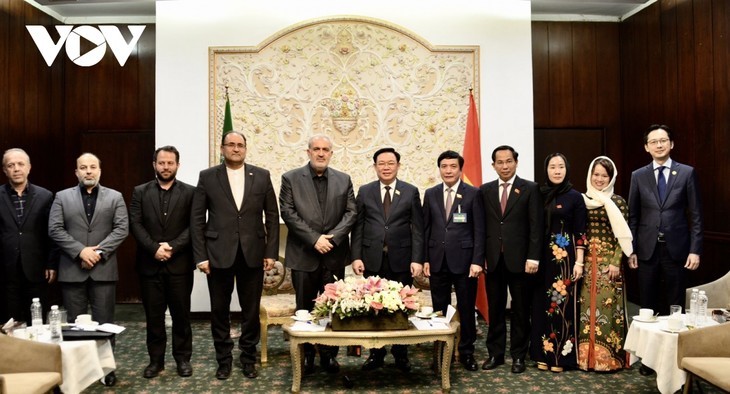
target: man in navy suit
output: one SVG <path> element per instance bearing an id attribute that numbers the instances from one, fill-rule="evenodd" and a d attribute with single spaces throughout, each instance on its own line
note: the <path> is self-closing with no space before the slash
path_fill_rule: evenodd
<path id="1" fill-rule="evenodd" d="M 668 305 L 684 305 L 687 271 L 699 268 L 703 237 L 702 210 L 696 173 L 694 168 L 674 161 L 669 157 L 674 145 L 671 129 L 663 125 L 651 125 L 644 135 L 645 149 L 653 158 L 652 163 L 636 170 L 632 174 L 628 203 L 629 207 L 629 224 L 633 236 L 634 252 L 629 259 L 629 266 L 638 270 L 641 306 L 666 315 L 669 310 Z"/>
<path id="2" fill-rule="evenodd" d="M 516 176 L 518 161 L 518 154 L 512 147 L 504 145 L 496 148 L 492 154 L 492 166 L 500 178 L 481 186 L 485 209 L 487 233 L 486 240 L 487 280 L 486 287 L 489 305 L 489 326 L 487 338 L 487 347 L 490 357 L 481 367 L 486 370 L 491 370 L 504 363 L 506 343 L 506 307 L 508 286 L 511 299 L 510 351 L 513 362 L 511 369 L 512 373 L 521 373 L 525 371 L 525 358 L 529 346 L 530 332 L 530 312 L 532 297 L 533 276 L 537 271 L 542 249 L 543 219 L 542 198 L 538 184 Z"/>
<path id="3" fill-rule="evenodd" d="M 461 325 L 461 338 L 458 346 L 461 362 L 468 371 L 476 371 L 478 367 L 474 358 L 474 343 L 476 339 L 476 329 L 475 308 L 477 285 L 477 277 L 483 272 L 485 261 L 485 220 L 482 196 L 478 189 L 461 181 L 464 158 L 456 152 L 448 150 L 440 154 L 437 161 L 443 183 L 428 189 L 425 193 L 423 210 L 424 216 L 424 238 L 426 243 L 423 272 L 425 276 L 429 277 L 434 310 L 445 312 L 451 300 L 451 292 L 452 284 L 455 289 Z"/>
<path id="4" fill-rule="evenodd" d="M 177 365 L 177 375 L 184 377 L 191 376 L 192 333 L 190 319 L 191 292 L 193 287 L 193 274 L 195 267 L 193 260 L 190 233 L 190 213 L 195 188 L 176 179 L 179 163 L 179 151 L 173 146 L 162 146 L 154 152 L 152 165 L 156 175 L 155 179 L 135 187 L 129 207 L 130 229 L 137 242 L 136 266 L 140 279 L 141 292 L 147 323 L 147 346 L 150 362 L 143 372 L 145 378 L 155 378 L 165 366 L 164 362 L 166 345 L 165 310 L 169 307 L 172 320 L 172 353 Z"/>
<path id="5" fill-rule="evenodd" d="M 329 163 L 333 154 L 332 141 L 326 135 L 315 135 L 309 139 L 307 153 L 310 161 L 302 167 L 291 170 L 282 175 L 280 199 L 281 215 L 289 231 L 285 250 L 287 267 L 291 268 L 293 285 L 295 289 L 297 309 L 312 310 L 317 293 L 323 291 L 325 284 L 334 282 L 336 278 L 344 278 L 345 267 L 349 261 L 350 249 L 349 234 L 356 220 L 356 204 L 351 180 L 349 175 L 329 167 Z M 336 373 L 340 370 L 336 358 L 338 347 L 319 346 L 320 362 L 323 369 L 330 373 Z M 314 371 L 315 347 L 309 343 L 303 346 L 305 356 L 304 373 L 308 374 Z"/>
<path id="6" fill-rule="evenodd" d="M 357 221 L 352 230 L 352 269 L 356 275 L 375 276 L 400 282 L 404 285 L 412 285 L 414 276 L 421 274 L 423 261 L 423 220 L 420 194 L 416 187 L 397 178 L 400 161 L 400 154 L 392 148 L 381 148 L 373 154 L 374 168 L 379 179 L 360 187 L 357 197 Z M 391 350 L 397 368 L 405 372 L 410 371 L 411 367 L 408 358 L 407 345 L 394 345 Z M 361 368 L 366 371 L 383 366 L 386 352 L 384 348 L 370 350 L 370 355 Z"/>
<path id="7" fill-rule="evenodd" d="M 46 296 L 47 284 L 55 281 L 58 267 L 57 253 L 53 253 L 53 244 L 48 235 L 48 219 L 53 197 L 51 192 L 28 181 L 31 168 L 30 157 L 21 149 L 14 148 L 6 151 L 3 156 L 3 170 L 9 182 L 0 187 L 0 226 L 0 281 L 4 287 L 0 293 L 0 312 L 0 322 L 5 322 L 9 317 L 30 323 L 30 306 L 32 298 L 39 297 L 47 310 Z"/>

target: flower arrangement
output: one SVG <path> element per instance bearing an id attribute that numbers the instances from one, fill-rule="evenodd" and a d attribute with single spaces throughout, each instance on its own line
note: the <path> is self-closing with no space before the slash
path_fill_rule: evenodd
<path id="1" fill-rule="evenodd" d="M 325 317 L 335 313 L 341 318 L 364 316 L 374 316 L 380 314 L 391 314 L 399 311 L 409 313 L 417 311 L 419 307 L 415 294 L 420 290 L 411 286 L 404 286 L 399 282 L 386 280 L 377 276 L 372 276 L 367 278 L 357 277 L 350 277 L 325 285 L 324 292 L 316 298 L 313 313 L 314 317 Z"/>
<path id="2" fill-rule="evenodd" d="M 334 118 L 357 118 L 361 105 L 360 99 L 357 97 L 352 89 L 346 89 L 340 90 L 338 89 L 333 93 L 332 98 L 327 99 L 321 104 L 328 109 L 331 117 Z"/>

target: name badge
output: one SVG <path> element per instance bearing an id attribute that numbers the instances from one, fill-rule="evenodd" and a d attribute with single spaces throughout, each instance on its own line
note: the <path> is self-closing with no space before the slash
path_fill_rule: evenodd
<path id="1" fill-rule="evenodd" d="M 465 213 L 454 213 L 453 216 L 453 222 L 456 223 L 467 223 L 467 214 Z"/>

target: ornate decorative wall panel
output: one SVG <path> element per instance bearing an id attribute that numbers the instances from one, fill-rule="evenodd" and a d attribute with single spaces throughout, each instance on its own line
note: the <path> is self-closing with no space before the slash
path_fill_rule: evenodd
<path id="1" fill-rule="evenodd" d="M 219 163 L 226 85 L 230 96 L 234 129 L 245 133 L 248 143 L 247 162 L 270 169 L 277 193 L 282 173 L 307 163 L 307 140 L 314 134 L 325 134 L 332 138 L 334 154 L 330 166 L 351 174 L 355 187 L 376 179 L 371 158 L 374 151 L 385 146 L 395 147 L 402 155 L 399 177 L 423 189 L 439 182 L 436 160 L 439 153 L 447 149 L 462 151 L 469 101 L 469 89 L 475 86 L 475 98 L 478 102 L 479 47 L 473 46 L 434 46 L 405 29 L 378 20 L 355 17 L 338 17 L 306 22 L 277 33 L 257 47 L 213 47 L 209 49 L 210 73 L 210 165 Z"/>

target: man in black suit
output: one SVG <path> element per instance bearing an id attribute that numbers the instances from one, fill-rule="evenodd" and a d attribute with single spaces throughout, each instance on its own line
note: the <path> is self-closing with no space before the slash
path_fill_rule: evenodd
<path id="1" fill-rule="evenodd" d="M 2 162 L 3 170 L 9 182 L 0 188 L 0 250 L 2 261 L 1 267 L 3 271 L 1 277 L 3 291 L 0 295 L 2 306 L 0 310 L 5 310 L 5 314 L 0 313 L 0 322 L 6 322 L 10 316 L 17 321 L 24 321 L 31 324 L 30 307 L 32 298 L 36 297 L 40 298 L 43 306 L 48 310 L 46 299 L 47 284 L 55 281 L 58 267 L 57 255 L 53 252 L 53 244 L 48 235 L 48 218 L 53 199 L 53 193 L 43 188 L 32 184 L 27 180 L 31 169 L 30 157 L 22 149 L 15 148 L 5 151 Z"/>
<path id="2" fill-rule="evenodd" d="M 289 171 L 282 176 L 280 199 L 281 215 L 288 228 L 288 234 L 285 253 L 287 266 L 291 269 L 293 285 L 295 289 L 297 309 L 312 310 L 317 293 L 323 290 L 325 284 L 334 282 L 336 278 L 344 278 L 344 270 L 350 259 L 350 246 L 348 236 L 356 220 L 356 204 L 350 175 L 328 167 L 333 154 L 332 141 L 325 135 L 317 135 L 310 138 L 307 151 L 309 163 L 302 167 Z M 330 373 L 338 373 L 339 365 L 335 358 L 338 351 L 337 347 L 319 346 L 320 362 L 323 369 Z M 304 372 L 308 374 L 314 372 L 314 362 L 315 350 L 312 344 L 304 344 L 305 361 Z"/>
<path id="3" fill-rule="evenodd" d="M 129 213 L 131 231 L 137 242 L 136 268 L 140 277 L 140 284 L 147 325 L 147 346 L 150 362 L 143 372 L 145 378 L 155 378 L 164 368 L 166 341 L 165 312 L 168 307 L 173 321 L 172 334 L 172 353 L 177 365 L 177 375 L 184 377 L 191 376 L 192 333 L 189 315 L 195 265 L 193 261 L 189 227 L 194 187 L 176 179 L 179 163 L 179 151 L 173 146 L 163 146 L 155 151 L 152 164 L 157 179 L 135 187 L 130 204 Z"/>
<path id="4" fill-rule="evenodd" d="M 445 151 L 439 155 L 437 162 L 443 183 L 430 188 L 425 192 L 423 208 L 424 218 L 424 238 L 426 243 L 423 272 L 426 277 L 430 277 L 431 293 L 434 310 L 445 312 L 451 301 L 452 284 L 455 290 L 461 326 L 461 338 L 458 346 L 461 362 L 468 371 L 476 371 L 478 367 L 473 355 L 476 336 L 475 306 L 478 276 L 483 272 L 485 255 L 484 256 L 485 224 L 483 203 L 480 190 L 461 181 L 464 158 L 455 151 Z"/>
<path id="5" fill-rule="evenodd" d="M 260 339 L 260 323 L 259 316 L 264 270 L 273 268 L 275 261 L 278 257 L 279 233 L 279 220 L 278 209 L 269 171 L 262 168 L 245 163 L 247 141 L 241 132 L 229 132 L 223 136 L 220 149 L 225 163 L 200 172 L 192 209 L 191 224 L 194 258 L 199 269 L 206 274 L 211 304 L 211 327 L 218 365 L 216 375 L 217 379 L 227 379 L 231 374 L 233 342 L 230 335 L 230 303 L 235 279 L 242 317 L 239 345 L 243 374 L 248 378 L 256 378 L 256 346 Z"/>
<path id="6" fill-rule="evenodd" d="M 504 363 L 506 344 L 506 308 L 508 287 L 512 297 L 511 306 L 512 313 L 510 329 L 510 351 L 513 361 L 511 372 L 520 373 L 525 371 L 525 358 L 529 346 L 530 332 L 530 312 L 532 297 L 532 278 L 537 271 L 541 254 L 543 226 L 542 198 L 537 184 L 520 178 L 516 174 L 518 163 L 518 154 L 512 147 L 504 145 L 496 148 L 492 153 L 492 166 L 500 178 L 482 185 L 481 189 L 486 215 L 486 256 L 487 264 L 486 285 L 489 307 L 489 324 L 486 343 L 490 358 L 482 364 L 482 369 L 491 370 Z"/>
<path id="7" fill-rule="evenodd" d="M 373 154 L 374 168 L 379 179 L 360 187 L 357 197 L 357 221 L 352 230 L 352 269 L 356 275 L 375 276 L 400 282 L 404 285 L 412 285 L 414 276 L 421 274 L 423 261 L 423 220 L 421 203 L 418 188 L 397 178 L 400 161 L 400 154 L 392 148 L 381 148 Z M 397 368 L 405 372 L 410 371 L 411 367 L 408 358 L 407 345 L 394 345 L 391 350 Z M 386 352 L 384 348 L 370 350 L 370 354 L 362 369 L 366 371 L 383 366 Z"/>
<path id="8" fill-rule="evenodd" d="M 697 176 L 693 167 L 676 162 L 669 157 L 674 145 L 671 129 L 663 125 L 651 125 L 644 135 L 644 148 L 652 156 L 653 162 L 632 172 L 628 203 L 629 209 L 629 224 L 633 236 L 634 252 L 629 259 L 629 266 L 634 269 L 638 268 L 638 275 L 641 307 L 653 309 L 662 314 L 669 313 L 669 305 L 684 305 L 687 271 L 699 268 L 703 239 L 702 231 L 703 227 L 702 212 Z"/>

